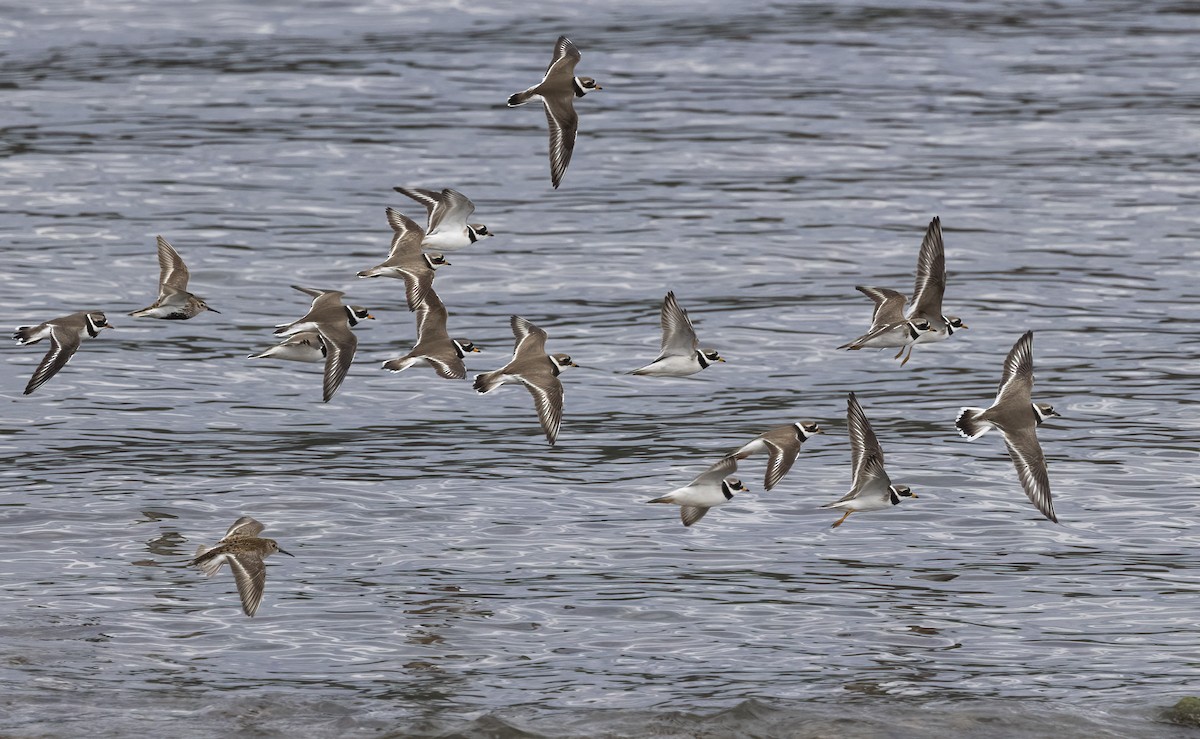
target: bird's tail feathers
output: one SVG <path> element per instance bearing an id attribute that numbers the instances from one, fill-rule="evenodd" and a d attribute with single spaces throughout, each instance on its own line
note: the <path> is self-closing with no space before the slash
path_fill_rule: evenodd
<path id="1" fill-rule="evenodd" d="M 419 358 L 410 356 L 403 357 L 387 361 L 382 364 L 382 368 L 394 373 L 398 373 L 408 368 L 420 360 Z"/>
<path id="2" fill-rule="evenodd" d="M 964 437 L 971 440 L 978 438 L 991 429 L 992 425 L 980 419 L 985 409 L 967 407 L 963 407 L 955 420 L 955 424 L 960 434 Z"/>
<path id="3" fill-rule="evenodd" d="M 521 92 L 515 93 L 508 98 L 507 105 L 510 107 L 514 107 L 522 105 L 528 102 L 536 96 L 530 90 L 526 90 Z"/>
<path id="4" fill-rule="evenodd" d="M 476 391 L 481 394 L 485 394 L 495 389 L 503 384 L 502 379 L 502 374 L 498 371 L 478 374 L 474 380 L 473 386 Z"/>
<path id="5" fill-rule="evenodd" d="M 217 547 L 206 547 L 201 545 L 197 547 L 195 556 L 192 563 L 201 568 L 207 576 L 211 577 L 219 571 L 224 561 L 224 557 L 218 555 L 206 558 L 203 556 Z"/>

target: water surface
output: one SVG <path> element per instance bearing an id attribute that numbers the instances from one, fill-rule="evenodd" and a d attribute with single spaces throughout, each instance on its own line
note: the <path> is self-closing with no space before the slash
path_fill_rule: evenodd
<path id="1" fill-rule="evenodd" d="M 0 305 L 13 328 L 88 307 L 106 310 L 114 325 L 33 396 L 20 395 L 43 349 L 14 346 L 4 354 L 0 582 L 4 730 L 19 735 L 128 734 L 165 719 L 173 735 L 322 734 L 961 736 L 1171 736 L 1160 711 L 1197 688 L 1196 472 L 1200 165 L 1198 16 L 1184 3 L 658 4 L 611 2 L 541 8 L 511 1 L 431 10 L 426 3 L 337 1 L 297 9 L 293 3 L 7 4 L 0 13 L 4 121 L 0 133 L 0 199 L 5 236 Z M 387 254 L 386 206 L 420 215 L 393 185 L 461 188 L 496 237 L 454 255 L 436 279 L 453 331 L 486 349 L 467 361 L 472 373 L 501 366 L 511 350 L 510 314 L 527 316 L 583 366 L 564 375 L 568 411 L 557 447 L 544 444 L 528 395 L 514 386 L 485 397 L 422 368 L 391 376 L 377 363 L 406 352 L 416 336 L 398 282 L 354 278 Z M 999 438 L 962 441 L 951 425 L 958 407 L 989 402 L 1007 349 L 1024 330 L 1035 331 L 1036 395 L 1065 415 L 1040 428 L 1061 526 L 1042 520 L 1024 496 Z M 933 214 L 945 224 L 950 310 L 972 328 L 898 366 L 887 353 L 835 351 L 870 323 L 857 283 L 910 290 L 920 237 Z M 360 328 L 358 361 L 334 400 L 320 403 L 320 367 L 245 359 L 271 344 L 271 326 L 299 316 L 307 302 L 290 284 L 342 289 L 378 317 Z M 672 508 L 645 505 L 759 432 L 802 417 L 826 426 L 777 489 L 762 494 L 763 460 L 747 460 L 741 474 L 753 490 L 685 530 Z M 540 78 L 558 33 L 571 35 L 604 90 L 579 101 L 581 136 L 561 190 L 550 189 L 543 114 L 504 107 L 505 97 Z M 830 530 L 833 515 L 818 508 L 849 488 L 844 396 L 857 392 L 884 446 L 891 474 L 921 498 Z M 297 557 L 269 559 L 267 595 L 256 619 L 242 617 L 230 575 L 207 581 L 186 559 L 241 515 L 253 515 Z M 621 374 L 655 357 L 660 300 L 673 288 L 704 341 L 730 360 L 689 380 L 654 380 Z M 220 311 L 181 324 L 126 317 L 155 297 L 154 235 L 168 238 L 190 264 L 193 289 Z"/>

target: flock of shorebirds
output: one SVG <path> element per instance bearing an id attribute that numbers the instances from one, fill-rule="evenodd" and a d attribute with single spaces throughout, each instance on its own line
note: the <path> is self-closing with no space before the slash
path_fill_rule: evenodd
<path id="1" fill-rule="evenodd" d="M 424 360 L 444 379 L 465 379 L 464 356 L 479 350 L 467 339 L 451 337 L 447 329 L 448 310 L 432 287 L 436 268 L 448 264 L 443 253 L 468 247 L 491 234 L 485 225 L 468 222 L 476 206 L 459 191 L 396 187 L 397 191 L 426 207 L 425 227 L 391 207 L 386 212 L 393 234 L 389 256 L 380 264 L 357 273 L 360 278 L 390 277 L 404 280 L 408 309 L 416 314 L 417 340 L 410 353 L 383 363 L 383 368 L 398 373 Z M 1056 522 L 1045 462 L 1035 430 L 1046 418 L 1060 415 L 1048 404 L 1032 402 L 1033 370 L 1032 331 L 1018 338 L 1005 359 L 997 396 L 989 408 L 962 408 L 954 422 L 962 435 L 972 440 L 995 428 L 1001 433 L 1027 496 L 1045 517 Z M 915 287 L 911 298 L 889 288 L 856 287 L 876 304 L 868 331 L 838 349 L 899 349 L 895 357 L 906 364 L 916 346 L 946 340 L 967 325 L 941 310 L 946 281 L 944 246 L 940 221 L 936 216 L 929 224 L 919 251 Z M 345 379 L 358 346 L 352 327 L 373 317 L 365 307 L 343 304 L 344 292 L 292 286 L 312 298 L 310 309 L 298 320 L 275 327 L 283 342 L 250 357 L 324 363 L 322 398 L 328 402 Z M 689 526 L 748 487 L 733 475 L 742 459 L 764 452 L 767 458 L 764 488 L 770 491 L 791 469 L 805 441 L 823 432 L 816 422 L 805 420 L 768 430 L 710 466 L 687 485 L 648 502 L 678 505 L 683 525 Z M 547 332 L 515 314 L 510 321 L 516 344 L 511 361 L 499 369 L 475 376 L 474 387 L 482 395 L 510 383 L 522 384 L 530 393 L 547 441 L 554 445 L 562 422 L 564 394 L 559 374 L 575 364 L 568 354 L 546 353 Z M 571 159 L 579 125 L 573 99 L 602 88 L 592 78 L 574 75 L 581 55 L 571 40 L 561 36 L 555 44 L 553 60 L 541 82 L 508 98 L 509 107 L 541 100 L 548 121 L 551 183 L 557 189 Z M 821 506 L 844 512 L 832 527 L 839 527 L 853 512 L 886 510 L 915 495 L 907 485 L 893 483 L 885 469 L 883 451 L 855 394 L 849 393 L 847 414 L 852 470 L 851 490 L 840 499 Z M 266 555 L 283 551 L 274 540 L 258 536 L 265 527 L 251 517 L 240 517 L 213 548 L 200 546 L 191 562 L 211 576 L 227 562 L 233 571 L 245 613 L 253 617 L 263 597 Z M 715 349 L 701 348 L 692 323 L 673 292 L 667 292 L 661 308 L 661 351 L 655 360 L 631 374 L 683 378 L 724 360 Z M 102 311 L 82 311 L 14 331 L 14 340 L 23 345 L 48 339 L 50 347 L 23 392 L 30 395 L 64 367 L 85 339 L 111 327 Z M 161 235 L 157 240 L 159 294 L 154 303 L 130 316 L 184 321 L 214 308 L 188 290 L 189 272 L 178 252 Z"/>

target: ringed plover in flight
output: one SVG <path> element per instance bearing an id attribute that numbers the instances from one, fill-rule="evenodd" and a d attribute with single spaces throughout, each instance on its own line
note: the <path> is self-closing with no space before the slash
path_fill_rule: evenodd
<path id="1" fill-rule="evenodd" d="M 577 134 L 578 118 L 573 106 L 574 97 L 582 97 L 591 91 L 603 89 L 591 77 L 575 77 L 575 68 L 582 56 L 572 41 L 561 35 L 556 42 L 552 61 L 543 79 L 539 84 L 510 96 L 507 103 L 509 107 L 520 106 L 536 98 L 542 101 L 548 122 L 550 143 L 549 148 L 552 185 L 557 189 L 570 161 Z"/>
<path id="2" fill-rule="evenodd" d="M 46 338 L 50 338 L 50 347 L 29 381 L 23 394 L 31 394 L 63 368 L 78 349 L 85 335 L 94 339 L 103 328 L 114 328 L 108 322 L 103 312 L 96 311 L 90 312 L 78 312 L 33 326 L 19 326 L 13 334 L 14 341 L 22 345 L 36 343 Z"/>
<path id="3" fill-rule="evenodd" d="M 1033 333 L 1028 331 L 1018 339 L 1006 357 L 1001 381 L 993 404 L 987 409 L 963 407 L 954 422 L 961 435 L 972 440 L 995 428 L 1000 431 L 1027 496 L 1042 514 L 1051 521 L 1057 522 L 1050 490 L 1046 462 L 1036 434 L 1037 427 L 1048 418 L 1060 416 L 1050 404 L 1031 402 L 1031 396 L 1034 379 L 1032 347 Z"/>
<path id="4" fill-rule="evenodd" d="M 867 333 L 857 339 L 842 345 L 838 349 L 857 350 L 867 348 L 889 348 L 906 347 L 924 333 L 935 330 L 925 319 L 905 320 L 903 313 L 906 297 L 899 292 L 885 288 L 866 286 L 856 286 L 856 289 L 873 300 L 875 304 L 871 325 Z"/>
<path id="5" fill-rule="evenodd" d="M 353 359 L 357 346 L 357 339 L 350 328 L 364 319 L 374 319 L 367 309 L 360 306 L 347 306 L 340 302 L 345 293 L 341 291 L 311 289 L 293 285 L 292 288 L 314 297 L 308 314 L 293 323 L 280 325 L 274 333 L 278 335 L 291 336 L 310 331 L 316 331 L 325 351 L 325 367 L 323 385 L 323 401 L 328 402 L 345 378 Z"/>
<path id="6" fill-rule="evenodd" d="M 403 279 L 405 283 L 408 308 L 413 312 L 422 305 L 432 288 L 435 270 L 440 266 L 446 266 L 450 264 L 441 253 L 426 253 L 422 251 L 423 229 L 414 221 L 390 207 L 385 212 L 394 233 L 388 259 L 375 267 L 356 273 L 361 278 L 385 276 Z"/>
<path id="7" fill-rule="evenodd" d="M 765 475 L 764 489 L 769 492 L 787 473 L 793 465 L 801 449 L 803 442 L 816 435 L 825 433 L 814 421 L 802 421 L 774 428 L 760 435 L 731 454 L 739 461 L 764 450 L 768 453 L 768 463 Z"/>
<path id="8" fill-rule="evenodd" d="M 884 467 L 883 451 L 853 391 L 848 398 L 848 424 L 852 455 L 852 489 L 839 500 L 820 507 L 844 510 L 844 515 L 832 525 L 833 529 L 840 526 L 850 514 L 856 511 L 875 511 L 889 508 L 899 504 L 905 498 L 918 498 L 907 485 L 893 484 Z"/>
<path id="9" fill-rule="evenodd" d="M 471 245 L 483 237 L 490 237 L 494 234 L 483 224 L 471 224 L 466 221 L 476 211 L 473 202 L 463 194 L 453 189 L 443 189 L 440 193 L 432 190 L 413 188 L 395 187 L 394 190 L 421 203 L 427 209 L 428 219 L 421 244 L 423 248 L 439 251 L 454 251 Z"/>
<path id="10" fill-rule="evenodd" d="M 424 303 L 418 310 L 418 339 L 412 350 L 405 356 L 384 362 L 381 368 L 397 373 L 402 371 L 422 360 L 428 362 L 441 377 L 448 379 L 464 379 L 467 373 L 462 359 L 466 353 L 474 353 L 482 351 L 467 339 L 451 339 L 446 328 L 448 314 L 446 308 L 435 292 L 430 288 Z"/>
<path id="11" fill-rule="evenodd" d="M 732 456 L 727 456 L 712 465 L 694 479 L 686 486 L 672 491 L 666 495 L 647 502 L 680 505 L 680 513 L 683 526 L 689 527 L 704 517 L 710 508 L 725 504 L 731 500 L 736 492 L 750 492 L 738 479 L 730 476 L 737 468 L 737 459 Z"/>
<path id="12" fill-rule="evenodd" d="M 504 384 L 519 383 L 526 387 L 533 398 L 540 422 L 549 443 L 554 446 L 560 428 L 564 402 L 563 386 L 557 377 L 566 366 L 577 367 L 568 355 L 559 353 L 548 355 L 545 351 L 545 343 L 548 337 L 547 333 L 525 319 L 514 315 L 510 322 L 516 341 L 512 360 L 505 366 L 495 371 L 477 375 L 474 380 L 474 389 L 481 394 L 488 393 Z"/>
<path id="13" fill-rule="evenodd" d="M 864 287 L 857 288 L 877 302 L 871 331 L 841 348 L 856 349 L 867 347 L 890 347 L 903 340 L 896 358 L 907 353 L 900 364 L 907 364 L 914 345 L 946 340 L 957 330 L 968 328 L 959 317 L 945 315 L 941 309 L 946 285 L 945 255 L 940 218 L 935 216 L 927 228 L 919 253 L 914 291 L 906 317 L 896 319 L 896 309 L 903 304 L 897 300 L 903 296 L 895 291 Z M 880 325 L 881 310 L 884 316 L 895 319 L 888 323 Z"/>
<path id="14" fill-rule="evenodd" d="M 264 558 L 276 552 L 294 556 L 279 547 L 276 540 L 258 537 L 264 528 L 263 524 L 248 516 L 243 516 L 233 523 L 223 538 L 211 549 L 200 545 L 190 563 L 199 567 L 210 577 L 216 574 L 224 563 L 228 563 L 234 575 L 244 611 L 247 616 L 254 617 L 262 600 L 266 578 Z"/>
<path id="15" fill-rule="evenodd" d="M 180 255 L 163 237 L 157 236 L 157 254 L 160 268 L 159 289 L 159 296 L 153 304 L 146 308 L 131 312 L 130 316 L 175 320 L 187 320 L 206 310 L 220 313 L 207 305 L 203 299 L 187 291 L 189 272 Z"/>
<path id="16" fill-rule="evenodd" d="M 631 374 L 680 377 L 694 374 L 714 363 L 726 361 L 713 349 L 698 349 L 699 343 L 692 324 L 685 310 L 680 307 L 672 290 L 666 294 L 661 310 L 660 319 L 662 334 L 660 354 L 658 358 L 648 365 L 632 371 Z"/>
<path id="17" fill-rule="evenodd" d="M 294 334 L 281 343 L 259 354 L 249 356 L 249 358 L 268 358 L 315 363 L 325 361 L 327 351 L 318 331 L 314 330 L 308 330 Z"/>

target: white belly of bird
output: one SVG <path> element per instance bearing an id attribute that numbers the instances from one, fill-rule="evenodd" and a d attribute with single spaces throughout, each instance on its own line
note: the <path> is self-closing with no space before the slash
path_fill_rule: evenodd
<path id="1" fill-rule="evenodd" d="M 741 457 L 769 451 L 766 444 L 762 439 L 756 439 L 741 447 L 735 454 Z"/>
<path id="2" fill-rule="evenodd" d="M 290 344 L 283 344 L 270 349 L 252 358 L 270 358 L 283 360 L 318 363 L 325 360 L 320 348 L 306 345 Z"/>
<path id="3" fill-rule="evenodd" d="M 635 374 L 658 376 L 687 376 L 699 372 L 702 368 L 696 356 L 692 354 L 687 356 L 673 355 L 652 363 L 635 371 Z"/>
<path id="4" fill-rule="evenodd" d="M 875 336 L 859 345 L 860 348 L 897 348 L 907 346 L 911 341 L 908 334 L 908 326 L 906 324 Z"/>
<path id="5" fill-rule="evenodd" d="M 699 488 L 695 487 L 686 487 L 677 489 L 665 496 L 673 503 L 684 506 L 691 506 L 708 508 L 722 505 L 730 501 L 725 496 L 720 486 Z"/>
<path id="6" fill-rule="evenodd" d="M 422 241 L 422 248 L 434 251 L 452 251 L 467 247 L 473 243 L 464 231 L 439 231 L 427 234 Z"/>

